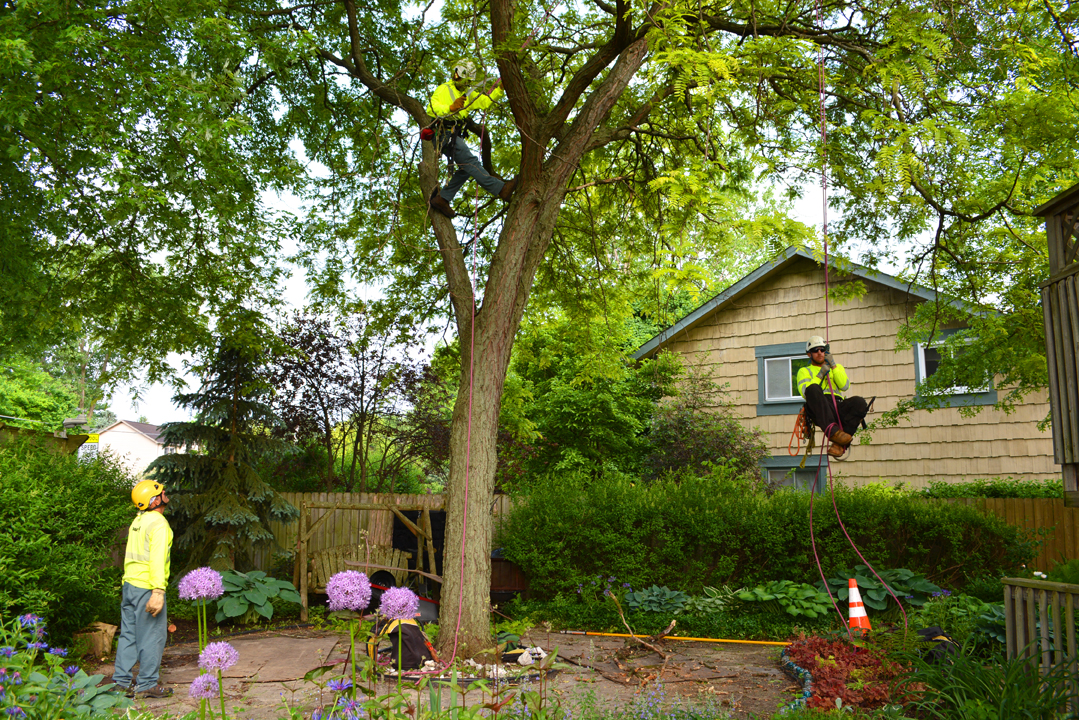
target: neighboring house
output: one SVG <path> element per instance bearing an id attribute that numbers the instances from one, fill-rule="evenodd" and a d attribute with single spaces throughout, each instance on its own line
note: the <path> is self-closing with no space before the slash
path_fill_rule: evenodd
<path id="1" fill-rule="evenodd" d="M 100 451 L 108 450 L 135 474 L 141 474 L 154 459 L 167 452 L 172 452 L 172 448 L 166 449 L 160 439 L 160 427 L 152 424 L 121 420 L 98 432 Z"/>
<path id="2" fill-rule="evenodd" d="M 817 434 L 818 447 L 804 469 L 790 474 L 803 457 L 790 457 L 787 449 L 796 416 L 803 404 L 792 381 L 799 362 L 806 360 L 805 343 L 810 335 L 824 335 L 824 267 L 805 251 L 789 248 L 778 259 L 754 271 L 643 345 L 634 355 L 639 360 L 665 349 L 683 356 L 687 363 L 712 366 L 715 381 L 728 384 L 736 412 L 748 426 L 761 428 L 771 456 L 762 463 L 769 479 L 806 488 L 812 483 L 819 458 L 820 430 Z M 1047 392 L 1029 395 L 1010 416 L 986 406 L 973 419 L 960 416 L 958 405 L 991 405 L 997 401 L 994 389 L 963 389 L 950 399 L 951 407 L 914 411 L 898 427 L 875 430 L 871 444 L 863 445 L 858 436 L 845 457 L 831 462 L 832 471 L 849 484 L 902 481 L 909 487 L 923 487 L 931 480 L 957 481 L 998 476 L 1041 479 L 1060 475 L 1053 459 L 1052 435 L 1036 428 L 1049 412 Z M 870 269 L 853 266 L 852 274 L 867 287 L 864 297 L 829 307 L 830 342 L 837 361 L 846 367 L 852 384 L 848 395 L 877 396 L 868 422 L 917 392 L 917 383 L 935 370 L 939 355 L 931 346 L 896 351 L 897 330 L 919 303 L 936 298 L 932 292 Z"/>

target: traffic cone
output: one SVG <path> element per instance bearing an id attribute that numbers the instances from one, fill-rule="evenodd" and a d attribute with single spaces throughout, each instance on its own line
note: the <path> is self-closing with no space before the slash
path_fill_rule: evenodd
<path id="1" fill-rule="evenodd" d="M 850 631 L 855 634 L 867 633 L 871 631 L 871 626 L 862 601 L 856 580 L 851 578 L 848 583 L 849 621 L 848 626 Z"/>

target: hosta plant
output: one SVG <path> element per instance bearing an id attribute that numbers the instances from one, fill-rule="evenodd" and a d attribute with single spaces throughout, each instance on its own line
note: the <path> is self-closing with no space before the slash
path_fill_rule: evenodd
<path id="1" fill-rule="evenodd" d="M 855 579 L 863 602 L 866 608 L 880 612 L 882 620 L 889 621 L 895 620 L 900 614 L 900 609 L 892 595 L 896 596 L 905 604 L 916 607 L 922 607 L 934 593 L 941 593 L 941 588 L 926 579 L 924 575 L 903 568 L 888 570 L 878 570 L 876 576 L 866 565 L 857 565 L 852 569 L 841 570 L 827 582 L 833 594 L 844 603 L 848 600 L 848 579 Z M 820 591 L 825 591 L 824 583 L 819 581 L 815 584 Z"/>
<path id="2" fill-rule="evenodd" d="M 721 612 L 735 600 L 737 592 L 724 585 L 719 589 L 705 585 L 702 596 L 690 596 L 683 609 L 683 613 L 689 615 L 708 615 Z"/>
<path id="3" fill-rule="evenodd" d="M 737 593 L 738 599 L 748 603 L 759 603 L 762 607 L 778 613 L 783 612 L 796 617 L 817 618 L 829 611 L 831 604 L 827 595 L 808 584 L 783 580 L 771 582 Z"/>
<path id="4" fill-rule="evenodd" d="M 271 599 L 279 597 L 283 600 L 298 603 L 302 600 L 291 582 L 268 577 L 264 571 L 254 571 L 243 573 L 232 571 L 225 571 L 221 573 L 224 595 L 217 603 L 217 610 L 215 618 L 218 623 L 227 618 L 241 618 L 241 623 L 248 624 L 256 621 L 259 616 L 271 620 L 273 613 Z"/>
<path id="5" fill-rule="evenodd" d="M 625 601 L 629 609 L 659 613 L 676 614 L 683 610 L 689 598 L 687 594 L 683 592 L 655 585 L 638 591 L 627 593 L 625 597 Z"/>

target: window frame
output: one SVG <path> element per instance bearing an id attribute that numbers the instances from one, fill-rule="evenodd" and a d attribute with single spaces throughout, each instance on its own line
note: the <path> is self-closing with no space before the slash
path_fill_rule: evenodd
<path id="1" fill-rule="evenodd" d="M 764 458 L 760 465 L 765 482 L 769 481 L 768 475 L 770 470 L 783 470 L 785 474 L 793 469 L 797 472 L 802 461 L 802 456 L 778 455 Z M 826 454 L 819 468 L 819 473 L 816 494 L 823 495 L 827 487 L 828 471 L 830 460 Z M 821 461 L 819 457 L 811 457 L 806 460 L 806 466 L 805 470 L 812 471 Z M 798 487 L 796 475 L 792 480 L 796 483 L 789 487 L 799 491 L 808 491 L 808 487 Z"/>
<path id="2" fill-rule="evenodd" d="M 990 379 L 987 389 L 972 389 L 966 386 L 956 387 L 957 392 L 943 396 L 937 396 L 941 403 L 941 407 L 953 407 L 994 405 L 997 401 L 997 392 Z M 925 373 L 925 349 L 938 347 L 949 337 L 968 328 L 955 328 L 951 329 L 938 330 L 932 343 L 915 342 L 913 347 L 915 374 L 915 397 L 926 397 L 920 393 L 920 387 L 927 377 Z"/>
<path id="3" fill-rule="evenodd" d="M 790 415 L 797 414 L 804 404 L 804 400 L 798 395 L 794 399 L 774 400 L 767 399 L 766 371 L 766 360 L 791 357 L 807 358 L 804 342 L 796 342 L 754 347 L 758 368 L 758 393 L 757 416 L 778 415 Z"/>

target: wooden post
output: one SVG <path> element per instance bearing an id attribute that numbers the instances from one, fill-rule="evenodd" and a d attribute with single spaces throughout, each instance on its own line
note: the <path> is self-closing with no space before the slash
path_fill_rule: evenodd
<path id="1" fill-rule="evenodd" d="M 298 557 L 300 577 L 301 615 L 301 622 L 308 622 L 308 594 L 307 549 L 307 533 L 308 505 L 305 501 L 301 507 L 300 519 L 298 534 Z"/>

